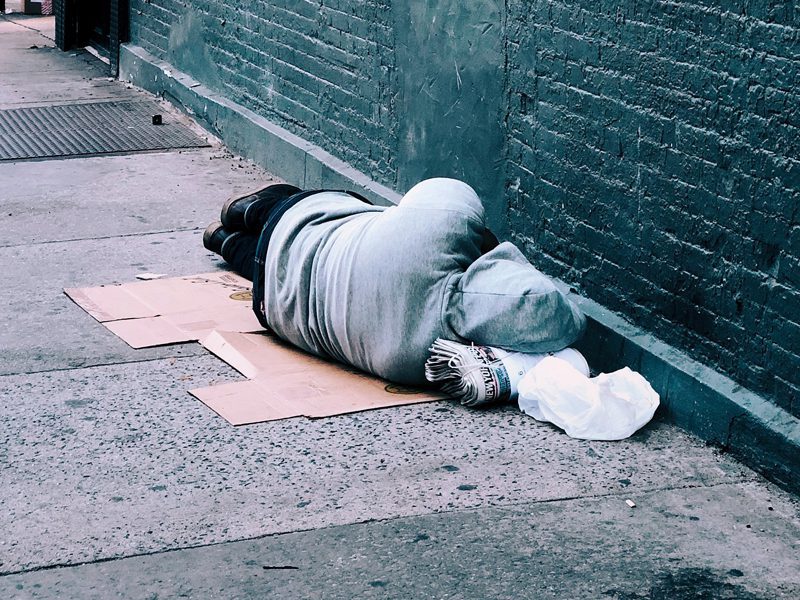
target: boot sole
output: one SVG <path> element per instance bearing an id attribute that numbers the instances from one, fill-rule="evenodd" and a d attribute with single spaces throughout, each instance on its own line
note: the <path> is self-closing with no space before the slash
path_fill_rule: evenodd
<path id="1" fill-rule="evenodd" d="M 203 237 L 203 244 L 206 249 L 213 251 L 209 246 L 210 241 L 213 236 L 219 229 L 224 228 L 224 225 L 218 221 L 211 224 L 204 230 Z"/>

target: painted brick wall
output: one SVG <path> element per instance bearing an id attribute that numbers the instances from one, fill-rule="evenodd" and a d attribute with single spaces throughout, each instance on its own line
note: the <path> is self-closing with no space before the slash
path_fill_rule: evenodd
<path id="1" fill-rule="evenodd" d="M 509 73 L 508 163 L 509 217 L 513 238 L 547 271 L 573 283 L 584 294 L 621 313 L 694 356 L 722 368 L 742 384 L 775 399 L 781 405 L 800 416 L 800 130 L 800 56 L 798 17 L 792 2 L 764 2 L 563 0 L 510 2 L 507 22 Z"/>
<path id="2" fill-rule="evenodd" d="M 390 0 L 273 0 L 269 1 L 201 0 L 189 3 L 176 0 L 131 0 L 131 40 L 158 57 L 170 62 L 219 92 L 333 153 L 382 183 L 394 182 L 395 160 L 390 145 L 395 116 L 392 106 L 392 40 Z"/>

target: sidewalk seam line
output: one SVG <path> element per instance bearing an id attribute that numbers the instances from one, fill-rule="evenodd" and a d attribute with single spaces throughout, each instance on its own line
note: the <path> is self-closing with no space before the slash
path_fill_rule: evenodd
<path id="1" fill-rule="evenodd" d="M 4 577 L 38 572 L 72 568 L 137 558 L 141 558 L 165 554 L 227 545 L 244 542 L 252 542 L 280 536 L 326 530 L 357 525 L 365 525 L 373 523 L 390 523 L 398 520 L 441 515 L 451 515 L 489 510 L 509 511 L 512 507 L 530 504 L 544 504 L 619 497 L 624 497 L 626 493 L 608 493 L 579 496 L 522 501 L 518 503 L 499 506 L 486 506 L 431 512 L 415 515 L 404 515 L 380 519 L 371 518 L 342 524 L 333 524 L 320 527 L 312 527 L 272 533 L 232 540 L 144 552 L 122 556 L 99 558 L 69 564 L 65 563 L 40 566 L 16 571 L 0 572 L 0 577 Z M 702 485 L 690 485 L 667 487 L 657 487 L 642 491 L 641 495 L 667 491 L 699 489 L 711 489 L 724 486 L 739 486 L 753 483 L 754 479 L 739 478 L 735 480 Z"/>
<path id="2" fill-rule="evenodd" d="M 66 367 L 42 370 L 0 374 L 0 380 L 6 377 L 28 376 L 41 374 L 65 372 L 88 369 L 101 368 L 120 365 L 130 365 L 141 364 L 158 361 L 173 361 L 194 359 L 207 356 L 216 356 L 207 351 L 205 353 L 188 356 L 171 356 L 128 361 L 113 362 L 71 367 Z M 188 344 L 194 343 L 199 345 L 199 342 L 185 342 Z"/>
<path id="3" fill-rule="evenodd" d="M 196 231 L 200 231 L 204 228 L 199 226 L 191 228 L 178 228 L 167 230 L 162 230 L 146 232 L 127 233 L 114 235 L 90 237 L 65 239 L 63 240 L 49 240 L 19 244 L 4 245 L 0 245 L 0 249 L 29 247 L 34 246 L 39 246 L 51 244 L 68 243 L 87 241 L 106 240 L 131 237 L 138 237 L 154 235 L 161 235 L 171 233 L 180 233 Z"/>

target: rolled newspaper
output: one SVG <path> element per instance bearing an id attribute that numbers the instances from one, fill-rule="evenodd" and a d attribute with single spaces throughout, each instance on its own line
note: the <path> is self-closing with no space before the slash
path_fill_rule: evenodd
<path id="1" fill-rule="evenodd" d="M 426 362 L 425 369 L 426 378 L 431 382 L 440 384 L 442 391 L 459 400 L 464 405 L 471 407 L 517 399 L 517 385 L 527 371 L 531 369 L 549 354 L 530 354 L 518 352 L 512 352 L 488 346 L 468 345 L 438 338 L 430 348 L 431 355 Z M 579 352 L 569 347 L 553 355 L 566 360 L 588 376 L 589 372 L 588 364 Z"/>

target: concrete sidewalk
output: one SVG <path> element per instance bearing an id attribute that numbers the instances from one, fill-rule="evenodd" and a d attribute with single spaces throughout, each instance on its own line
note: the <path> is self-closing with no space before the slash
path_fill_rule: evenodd
<path id="1" fill-rule="evenodd" d="M 508 407 L 476 412 L 447 401 L 315 420 L 295 419 L 233 428 L 188 394 L 187 389 L 241 377 L 195 343 L 133 351 L 65 297 L 62 288 L 129 281 L 146 271 L 178 276 L 223 267 L 201 244 L 201 232 L 228 195 L 274 178 L 251 163 L 238 159 L 212 139 L 207 149 L 0 163 L 0 244 L 2 307 L 0 398 L 0 596 L 11 598 L 357 598 L 723 598 L 766 599 L 800 597 L 800 509 L 796 500 L 730 458 L 671 425 L 654 422 L 628 441 L 609 443 L 577 441 Z M 105 67 L 85 52 L 59 53 L 47 37 L 48 20 L 0 19 L 0 109 L 143 97 L 144 93 L 104 77 Z M 195 126 L 164 104 L 164 116 Z"/>

